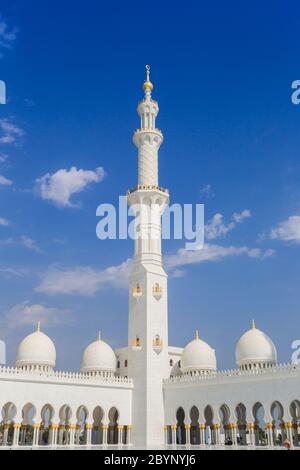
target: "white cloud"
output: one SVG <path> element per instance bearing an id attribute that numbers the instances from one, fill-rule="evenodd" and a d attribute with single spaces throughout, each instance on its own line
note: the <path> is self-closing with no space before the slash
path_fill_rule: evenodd
<path id="1" fill-rule="evenodd" d="M 21 243 L 24 247 L 36 252 L 37 253 L 43 253 L 43 252 L 38 246 L 35 240 L 32 239 L 26 236 L 21 236 L 20 241 Z"/>
<path id="2" fill-rule="evenodd" d="M 8 158 L 8 155 L 4 154 L 0 154 L 0 163 L 4 163 Z"/>
<path id="3" fill-rule="evenodd" d="M 188 251 L 184 249 L 179 249 L 176 254 L 167 256 L 166 259 L 166 263 L 167 269 L 173 269 L 192 264 L 199 264 L 205 262 L 213 262 L 220 261 L 226 257 L 244 255 L 253 258 L 262 259 L 273 256 L 275 252 L 272 250 L 266 250 L 264 251 L 258 248 L 238 247 L 231 246 L 227 247 L 209 244 L 205 244 L 203 248 L 195 251 Z"/>
<path id="4" fill-rule="evenodd" d="M 212 198 L 214 197 L 214 193 L 210 184 L 208 184 L 204 186 L 200 189 L 200 195 L 207 198 Z"/>
<path id="5" fill-rule="evenodd" d="M 275 229 L 271 230 L 270 237 L 272 239 L 277 239 L 285 241 L 291 241 L 296 243 L 300 243 L 300 216 L 290 216 L 288 219 L 280 223 Z"/>
<path id="6" fill-rule="evenodd" d="M 25 276 L 28 272 L 27 270 L 23 269 L 14 268 L 6 267 L 0 267 L 0 276 L 1 274 L 4 278 L 9 279 L 13 277 L 21 277 Z"/>
<path id="7" fill-rule="evenodd" d="M 0 240 L 0 245 L 12 245 L 14 243 L 14 239 L 10 237 L 11 238 L 1 239 Z"/>
<path id="8" fill-rule="evenodd" d="M 11 186 L 13 183 L 14 182 L 1 175 L 0 176 L 0 185 L 9 186 Z"/>
<path id="9" fill-rule="evenodd" d="M 89 184 L 101 182 L 105 175 L 104 169 L 101 167 L 95 169 L 95 171 L 89 170 L 78 169 L 73 166 L 70 170 L 62 169 L 51 175 L 49 173 L 41 177 L 36 180 L 37 190 L 43 200 L 48 200 L 60 207 L 80 207 L 71 201 L 71 198 L 74 194 L 79 193 L 86 189 Z"/>
<path id="10" fill-rule="evenodd" d="M 220 237 L 224 237 L 231 231 L 237 226 L 235 225 L 242 223 L 244 219 L 249 218 L 251 214 L 250 210 L 246 209 L 239 213 L 234 213 L 231 217 L 231 222 L 226 225 L 223 221 L 223 215 L 219 213 L 215 214 L 211 220 L 206 224 L 205 229 L 205 238 L 208 240 L 213 240 Z"/>
<path id="11" fill-rule="evenodd" d="M 2 55 L 2 49 L 10 49 L 12 46 L 16 38 L 17 33 L 17 29 L 15 28 L 10 28 L 7 23 L 5 19 L 0 15 L 0 57 L 4 56 Z"/>
<path id="12" fill-rule="evenodd" d="M 132 265 L 132 261 L 130 259 L 117 266 L 113 266 L 103 270 L 98 270 L 88 267 L 78 267 L 71 269 L 60 267 L 54 267 L 44 274 L 40 285 L 35 290 L 35 291 L 51 295 L 62 294 L 76 294 L 86 296 L 91 296 L 101 289 L 109 286 L 118 288 L 127 286 L 128 278 Z"/>
<path id="13" fill-rule="evenodd" d="M 7 219 L 3 218 L 0 217 L 0 226 L 2 226 L 6 227 L 10 225 L 10 223 Z"/>
<path id="14" fill-rule="evenodd" d="M 13 123 L 12 121 L 7 118 L 2 118 L 4 119 L 0 119 L 0 129 L 1 133 L 0 138 L 0 143 L 3 144 L 12 144 L 17 142 L 20 138 L 24 136 L 24 131 Z"/>
<path id="15" fill-rule="evenodd" d="M 54 325 L 64 323 L 67 321 L 70 313 L 69 310 L 56 308 L 47 306 L 42 304 L 32 304 L 31 305 L 29 301 L 25 301 L 14 306 L 8 311 L 5 313 L 4 318 L 6 324 L 8 328 L 16 328 L 28 325 L 36 325 L 40 321 L 42 325 Z"/>

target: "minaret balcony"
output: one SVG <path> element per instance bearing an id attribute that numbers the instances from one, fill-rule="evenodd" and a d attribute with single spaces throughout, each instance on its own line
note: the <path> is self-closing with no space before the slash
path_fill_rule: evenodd
<path id="1" fill-rule="evenodd" d="M 163 135 L 161 130 L 150 126 L 149 127 L 136 129 L 135 133 L 134 131 L 133 141 L 137 148 L 141 146 L 145 143 L 146 143 L 151 146 L 155 149 L 159 148 L 163 141 Z"/>
<path id="2" fill-rule="evenodd" d="M 135 187 L 128 190 L 127 195 L 131 194 L 137 191 L 159 191 L 169 195 L 169 190 L 160 186 L 152 185 L 139 185 Z"/>

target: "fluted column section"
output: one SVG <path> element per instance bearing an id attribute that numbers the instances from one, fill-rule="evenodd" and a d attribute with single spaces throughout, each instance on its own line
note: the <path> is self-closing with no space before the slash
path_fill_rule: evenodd
<path id="1" fill-rule="evenodd" d="M 158 153 L 156 148 L 152 145 L 144 140 L 143 144 L 139 147 L 138 166 L 138 179 L 139 185 L 152 186 L 158 186 Z"/>

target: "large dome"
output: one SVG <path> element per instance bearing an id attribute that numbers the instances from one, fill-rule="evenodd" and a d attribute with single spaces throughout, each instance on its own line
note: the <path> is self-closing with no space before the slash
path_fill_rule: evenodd
<path id="1" fill-rule="evenodd" d="M 116 369 L 116 356 L 112 348 L 106 343 L 102 341 L 99 333 L 99 336 L 97 340 L 89 345 L 85 350 L 82 356 L 81 367 L 81 373 L 102 372 L 106 372 L 115 373 Z"/>
<path id="2" fill-rule="evenodd" d="M 38 367 L 42 366 L 51 369 L 55 367 L 56 357 L 56 351 L 55 346 L 53 342 L 47 335 L 40 331 L 40 325 L 38 325 L 38 330 L 24 338 L 21 342 L 18 347 L 16 359 L 16 367 L 21 368 L 25 368 L 29 366 Z"/>
<path id="3" fill-rule="evenodd" d="M 194 340 L 187 344 L 183 351 L 181 359 L 181 369 L 183 373 L 198 371 L 206 372 L 212 371 L 216 371 L 217 366 L 215 352 L 207 343 L 200 339 L 198 333 L 197 334 Z"/>
<path id="4" fill-rule="evenodd" d="M 238 342 L 236 346 L 236 361 L 238 366 L 242 368 L 245 366 L 250 365 L 268 364 L 272 365 L 276 363 L 277 359 L 277 354 L 275 346 L 271 339 L 263 332 L 255 327 L 255 324 L 253 320 L 252 328 L 242 335 Z"/>

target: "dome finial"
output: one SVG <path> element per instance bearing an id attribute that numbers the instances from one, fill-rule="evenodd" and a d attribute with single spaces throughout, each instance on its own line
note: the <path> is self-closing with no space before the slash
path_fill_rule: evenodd
<path id="1" fill-rule="evenodd" d="M 144 83 L 144 91 L 150 93 L 153 89 L 153 85 L 150 80 L 150 65 L 146 65 L 146 79 Z"/>
<path id="2" fill-rule="evenodd" d="M 99 330 L 97 337 L 97 341 L 101 341 L 101 333 Z"/>
<path id="3" fill-rule="evenodd" d="M 41 322 L 39 321 L 37 325 L 37 330 L 35 331 L 40 332 L 41 332 Z"/>
<path id="4" fill-rule="evenodd" d="M 252 329 L 256 329 L 255 321 L 256 320 L 252 319 Z"/>
<path id="5" fill-rule="evenodd" d="M 198 340 L 200 339 L 199 330 L 196 330 L 196 332 L 195 339 Z"/>

